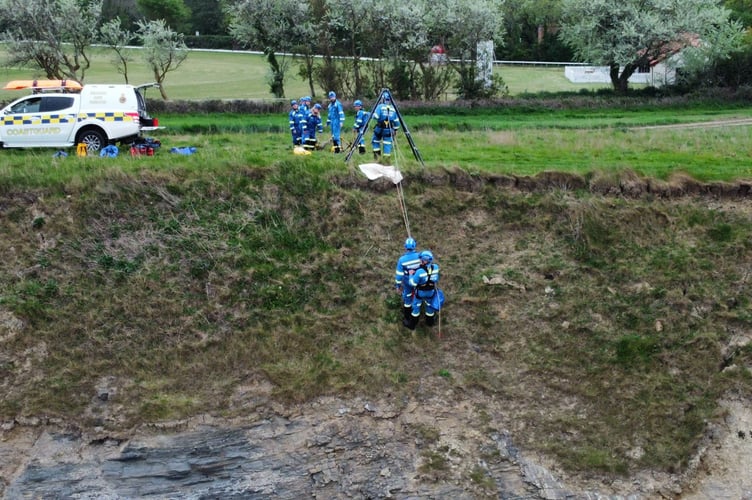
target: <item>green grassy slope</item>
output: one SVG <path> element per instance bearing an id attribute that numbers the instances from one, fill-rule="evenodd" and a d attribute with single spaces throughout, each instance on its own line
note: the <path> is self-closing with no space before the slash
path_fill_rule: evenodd
<path id="1" fill-rule="evenodd" d="M 228 404 L 237 388 L 255 380 L 267 380 L 280 401 L 298 401 L 324 394 L 404 395 L 432 390 L 435 373 L 458 390 L 506 399 L 518 418 L 537 432 L 519 437 L 523 445 L 555 453 L 567 468 L 621 473 L 645 466 L 668 470 L 686 462 L 721 394 L 731 389 L 750 396 L 752 352 L 748 347 L 727 351 L 734 330 L 750 320 L 747 264 L 752 260 L 752 225 L 745 205 L 695 199 L 668 201 L 614 198 L 567 190 L 516 191 L 461 172 L 409 171 L 404 191 L 412 231 L 422 247 L 431 247 L 443 269 L 442 286 L 449 299 L 441 317 L 442 338 L 422 325 L 413 337 L 399 324 L 399 301 L 391 286 L 393 267 L 406 233 L 391 183 L 367 183 L 356 171 L 309 164 L 295 157 L 272 165 L 250 161 L 241 166 L 126 173 L 115 171 L 50 189 L 4 190 L 0 203 L 0 261 L 2 339 L 0 420 L 39 414 L 75 421 L 80 425 L 125 426 L 207 412 L 231 417 L 244 409 Z M 91 399 L 103 376 L 117 388 L 118 421 L 104 420 L 91 413 Z M 636 459 L 625 452 L 637 445 L 646 451 Z"/>

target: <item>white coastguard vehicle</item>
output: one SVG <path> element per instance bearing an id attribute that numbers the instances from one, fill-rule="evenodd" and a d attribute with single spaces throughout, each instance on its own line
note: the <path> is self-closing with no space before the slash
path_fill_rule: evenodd
<path id="1" fill-rule="evenodd" d="M 158 86 L 154 84 L 138 86 L 119 84 L 98 84 L 82 85 L 77 82 L 62 80 L 17 80 L 6 84 L 5 89 L 31 89 L 32 94 L 14 101 L 0 111 L 0 142 L 4 148 L 22 148 L 39 147 L 62 148 L 84 143 L 89 152 L 96 152 L 109 144 L 134 142 L 143 132 L 158 129 L 158 119 L 149 117 L 142 92 L 145 88 Z"/>

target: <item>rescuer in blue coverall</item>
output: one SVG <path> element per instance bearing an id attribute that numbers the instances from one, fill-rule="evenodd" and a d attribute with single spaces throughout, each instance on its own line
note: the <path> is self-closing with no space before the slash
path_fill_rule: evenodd
<path id="1" fill-rule="evenodd" d="M 359 154 L 365 154 L 366 151 L 365 146 L 365 141 L 363 134 L 368 123 L 369 115 L 368 117 L 368 112 L 362 109 L 362 100 L 357 100 L 352 104 L 356 112 L 354 125 L 353 126 L 353 130 L 356 140 L 359 134 L 360 136 L 360 140 L 358 144 L 358 148 Z"/>
<path id="2" fill-rule="evenodd" d="M 304 148 L 307 150 L 314 150 L 317 144 L 316 133 L 323 133 L 323 127 L 320 115 L 321 104 L 317 103 L 311 108 L 310 112 L 303 123 L 303 136 L 302 136 Z"/>
<path id="3" fill-rule="evenodd" d="M 299 111 L 304 115 L 302 116 L 307 117 L 308 113 L 310 112 L 311 98 L 310 96 L 303 96 L 298 100 L 299 104 Z"/>
<path id="4" fill-rule="evenodd" d="M 289 120 L 289 125 L 292 138 L 293 146 L 297 146 L 302 145 L 302 131 L 301 122 L 304 118 L 304 116 L 301 112 L 297 100 L 291 100 L 291 109 L 288 114 Z"/>
<path id="5" fill-rule="evenodd" d="M 433 263 L 433 253 L 426 249 L 419 254 L 420 265 L 408 282 L 415 290 L 412 306 L 412 312 L 410 318 L 403 321 L 404 326 L 412 330 L 414 330 L 419 320 L 422 306 L 425 306 L 425 310 L 426 326 L 433 326 L 435 323 L 435 317 L 436 311 L 431 305 L 431 300 L 437 292 L 437 284 L 439 280 L 439 265 Z"/>
<path id="6" fill-rule="evenodd" d="M 329 126 L 332 134 L 333 152 L 337 153 L 341 153 L 341 130 L 345 120 L 345 116 L 343 107 L 339 100 L 337 100 L 336 94 L 333 90 L 328 93 L 329 103 L 327 113 L 327 117 L 326 126 Z"/>
<path id="7" fill-rule="evenodd" d="M 415 250 L 417 245 L 416 240 L 409 236 L 404 242 L 405 253 L 398 258 L 395 274 L 395 287 L 397 291 L 401 293 L 403 308 L 403 321 L 408 321 L 412 312 L 413 294 L 414 288 L 410 284 L 410 277 L 420 265 L 419 253 Z"/>
<path id="8" fill-rule="evenodd" d="M 386 160 L 390 157 L 392 149 L 393 138 L 400 124 L 396 109 L 391 102 L 391 94 L 386 90 L 383 94 L 383 102 L 377 106 L 371 118 L 377 122 L 373 132 L 372 143 L 374 159 L 378 160 L 383 148 L 383 155 Z"/>

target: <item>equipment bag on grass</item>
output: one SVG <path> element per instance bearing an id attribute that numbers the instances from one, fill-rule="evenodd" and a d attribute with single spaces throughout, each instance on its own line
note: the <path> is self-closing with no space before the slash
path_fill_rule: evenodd
<path id="1" fill-rule="evenodd" d="M 436 291 L 431 299 L 430 305 L 434 310 L 439 311 L 442 307 L 445 301 L 445 299 L 443 291 L 437 288 Z"/>

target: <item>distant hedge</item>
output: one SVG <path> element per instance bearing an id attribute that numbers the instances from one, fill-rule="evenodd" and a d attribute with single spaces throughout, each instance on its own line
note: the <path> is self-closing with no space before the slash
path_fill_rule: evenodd
<path id="1" fill-rule="evenodd" d="M 499 114 L 518 111 L 524 109 L 533 112 L 561 109 L 643 108 L 655 106 L 664 107 L 682 107 L 704 103 L 711 106 L 715 104 L 747 106 L 752 99 L 752 87 L 740 87 L 735 89 L 729 88 L 707 89 L 690 93 L 681 93 L 669 88 L 658 89 L 652 88 L 633 91 L 625 96 L 616 94 L 609 90 L 587 91 L 575 93 L 538 94 L 487 100 L 463 100 L 432 102 L 396 100 L 400 111 L 414 110 L 426 115 L 471 115 L 488 112 Z M 157 99 L 148 99 L 148 108 L 151 113 L 192 114 L 232 113 L 245 114 L 276 114 L 286 112 L 289 108 L 289 99 L 279 99 L 253 100 L 249 99 L 188 101 L 184 100 L 165 101 Z"/>
<path id="2" fill-rule="evenodd" d="M 159 99 L 147 99 L 147 107 L 150 113 L 195 114 L 229 113 L 262 114 L 280 113 L 288 109 L 289 105 L 287 100 L 245 100 L 241 99 L 231 100 L 218 100 L 220 99 L 195 101 L 181 100 L 164 101 Z"/>
<path id="3" fill-rule="evenodd" d="M 187 46 L 192 49 L 219 49 L 236 50 L 240 48 L 233 39 L 233 37 L 224 35 L 201 35 L 197 36 L 193 35 L 188 35 L 183 38 Z"/>

